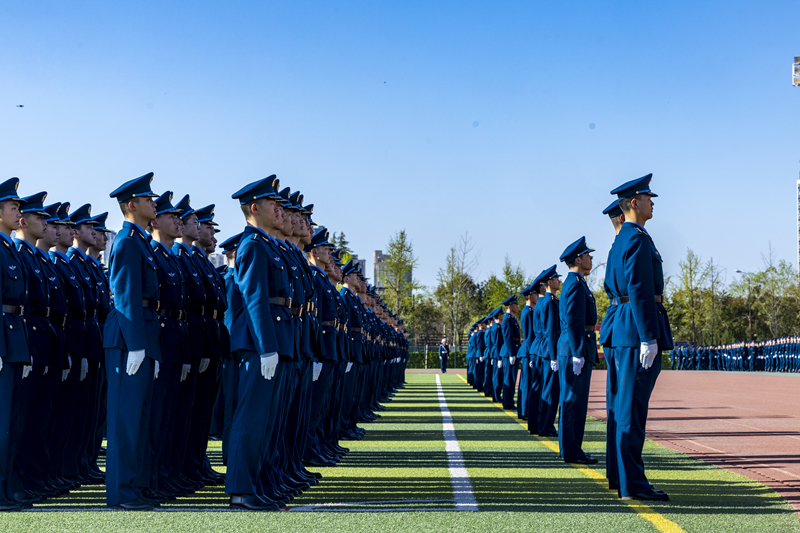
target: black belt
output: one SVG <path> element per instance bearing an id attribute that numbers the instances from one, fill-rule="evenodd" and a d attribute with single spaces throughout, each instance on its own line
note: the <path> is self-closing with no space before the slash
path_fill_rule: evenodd
<path id="1" fill-rule="evenodd" d="M 45 317 L 49 317 L 50 315 L 50 308 L 48 307 L 45 307 L 41 308 L 34 308 L 29 310 L 29 314 L 31 315 Z"/>
<path id="2" fill-rule="evenodd" d="M 89 318 L 96 318 L 96 309 L 91 310 L 83 309 L 68 309 L 65 317 L 80 320 L 85 320 Z"/>
<path id="3" fill-rule="evenodd" d="M 158 311 L 160 308 L 160 302 L 161 301 L 144 298 L 142 300 L 142 304 L 143 308 L 152 309 Z"/>
<path id="4" fill-rule="evenodd" d="M 630 300 L 629 296 L 622 296 L 619 300 L 612 298 L 611 301 L 612 305 L 616 305 L 629 303 L 631 301 Z M 654 295 L 656 303 L 662 303 L 663 301 L 663 295 Z"/>
<path id="5" fill-rule="evenodd" d="M 24 306 L 5 305 L 5 303 L 2 307 L 3 314 L 11 314 L 22 317 L 24 313 Z"/>
<path id="6" fill-rule="evenodd" d="M 339 321 L 335 320 L 331 320 L 333 321 L 322 321 L 319 323 L 323 326 L 332 327 L 336 328 L 338 324 L 336 323 Z"/>
<path id="7" fill-rule="evenodd" d="M 215 310 L 208 310 L 205 314 L 205 318 L 216 320 L 217 318 L 218 310 L 214 309 Z"/>
<path id="8" fill-rule="evenodd" d="M 362 333 L 363 329 L 364 328 L 358 327 L 355 327 L 351 328 L 351 330 L 356 333 Z"/>
<path id="9" fill-rule="evenodd" d="M 53 316 L 49 316 L 49 319 L 52 324 L 60 327 L 64 327 L 66 320 L 66 316 L 64 315 L 51 315 Z"/>
<path id="10" fill-rule="evenodd" d="M 292 298 L 273 297 L 269 297 L 269 303 L 275 305 L 291 308 L 292 306 Z"/>
<path id="11" fill-rule="evenodd" d="M 193 307 L 188 310 L 188 314 L 190 314 L 203 317 L 204 315 L 205 317 L 205 307 L 203 306 L 197 306 Z"/>
<path id="12" fill-rule="evenodd" d="M 184 321 L 186 317 L 186 312 L 182 310 L 178 310 L 166 309 L 162 308 L 158 310 L 159 317 L 178 319 L 176 320 Z"/>
<path id="13" fill-rule="evenodd" d="M 594 332 L 596 327 L 596 325 L 587 325 L 589 324 L 585 325 L 585 330 L 590 332 Z"/>

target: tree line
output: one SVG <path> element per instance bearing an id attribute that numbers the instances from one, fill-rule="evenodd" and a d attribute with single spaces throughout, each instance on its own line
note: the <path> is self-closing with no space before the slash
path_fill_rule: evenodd
<path id="1" fill-rule="evenodd" d="M 770 244 L 768 252 L 762 256 L 762 268 L 756 272 L 730 271 L 712 258 L 705 259 L 690 249 L 679 263 L 678 272 L 667 277 L 664 304 L 668 311 L 675 341 L 711 345 L 800 335 L 800 278 L 790 262 L 777 258 Z M 518 294 L 531 283 L 537 273 L 528 273 L 524 267 L 506 256 L 502 270 L 482 280 L 476 279 L 476 271 L 480 261 L 480 254 L 469 234 L 462 235 L 448 251 L 433 287 L 422 286 L 412 275 L 418 259 L 414 254 L 412 241 L 404 229 L 389 239 L 384 263 L 379 273 L 377 285 L 383 288 L 383 298 L 405 320 L 411 345 L 437 344 L 443 336 L 454 346 L 466 345 L 468 328 L 511 294 Z M 597 301 L 599 322 L 604 316 L 610 301 L 603 290 L 605 263 L 599 262 L 587 279 Z"/>

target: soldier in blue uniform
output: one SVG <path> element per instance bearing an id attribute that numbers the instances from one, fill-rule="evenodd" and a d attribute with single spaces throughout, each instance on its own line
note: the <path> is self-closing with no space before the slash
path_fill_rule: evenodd
<path id="1" fill-rule="evenodd" d="M 159 290 L 157 266 L 144 229 L 157 216 L 153 197 L 158 196 L 149 188 L 154 174 L 150 173 L 125 183 L 109 195 L 119 202 L 125 221 L 115 241 L 109 258 L 110 286 L 115 298 L 115 305 L 106 322 L 104 336 L 108 382 L 108 431 L 106 485 L 107 505 L 127 510 L 153 510 L 153 504 L 142 496 L 134 481 L 142 467 L 147 439 L 155 362 L 161 361 L 158 313 Z"/>
<path id="2" fill-rule="evenodd" d="M 358 385 L 358 366 L 363 365 L 363 333 L 364 323 L 362 309 L 363 305 L 357 293 L 360 282 L 357 269 L 351 260 L 342 267 L 343 279 L 343 286 L 340 292 L 348 311 L 348 325 L 351 359 L 346 366 L 341 415 L 342 415 L 342 433 L 344 438 L 348 440 L 360 440 L 365 433 L 356 424 L 356 420 Z"/>
<path id="3" fill-rule="evenodd" d="M 559 377 L 558 379 L 559 365 L 557 357 L 557 343 L 560 335 L 558 299 L 556 293 L 560 287 L 560 281 L 555 264 L 539 275 L 533 284 L 540 284 L 540 295 L 534 311 L 534 326 L 536 337 L 538 341 L 538 356 L 543 359 L 541 395 L 539 405 L 538 436 L 559 436 L 554 426 L 558 409 L 560 394 Z"/>
<path id="4" fill-rule="evenodd" d="M 184 491 L 169 486 L 169 450 L 176 418 L 177 396 L 183 371 L 183 365 L 189 361 L 187 348 L 188 330 L 184 322 L 186 313 L 186 280 L 172 249 L 175 240 L 182 235 L 178 216 L 181 212 L 172 205 L 172 191 L 167 191 L 156 199 L 156 217 L 150 223 L 147 229 L 151 235 L 150 245 L 157 269 L 159 286 L 159 300 L 158 319 L 160 326 L 160 347 L 163 359 L 155 364 L 152 404 L 157 407 L 151 412 L 147 445 L 143 466 L 136 480 L 142 495 L 149 500 L 161 502 L 173 499 Z"/>
<path id="5" fill-rule="evenodd" d="M 484 378 L 483 392 L 485 396 L 494 399 L 494 390 L 493 379 L 496 363 L 493 359 L 493 355 L 495 338 L 494 333 L 495 327 L 494 320 L 494 316 L 500 309 L 496 309 L 488 314 L 486 324 L 486 329 L 484 332 L 484 357 L 485 361 Z"/>
<path id="6" fill-rule="evenodd" d="M 3 326 L 0 335 L 0 511 L 14 511 L 31 505 L 15 501 L 9 477 L 11 470 L 11 446 L 10 437 L 11 421 L 15 406 L 15 393 L 18 389 L 23 372 L 23 367 L 31 364 L 24 321 L 22 317 L 24 307 L 27 303 L 27 282 L 22 261 L 11 237 L 11 233 L 19 228 L 21 198 L 17 195 L 18 178 L 12 178 L 0 184 L 0 251 L 0 268 L 2 272 L 0 291 L 0 302 L 3 312 Z"/>
<path id="7" fill-rule="evenodd" d="M 528 422 L 528 429 L 531 434 L 536 434 L 538 430 L 538 423 L 539 401 L 541 394 L 541 388 L 542 368 L 541 359 L 536 353 L 536 336 L 534 328 L 534 311 L 538 298 L 538 285 L 534 282 L 523 290 L 522 294 L 526 302 L 520 316 L 520 323 L 523 339 L 523 343 L 520 349 L 520 358 L 524 352 L 524 359 L 522 363 L 523 369 L 520 386 L 520 402 L 522 406 L 522 418 Z"/>
<path id="8" fill-rule="evenodd" d="M 467 368 L 467 381 L 469 385 L 474 387 L 475 381 L 476 356 L 477 326 L 477 322 L 471 325 L 468 334 L 468 342 L 466 358 Z"/>
<path id="9" fill-rule="evenodd" d="M 501 303 L 507 308 L 502 322 L 501 331 L 503 342 L 500 355 L 503 364 L 502 371 L 502 402 L 504 409 L 515 410 L 514 398 L 516 386 L 518 363 L 517 365 L 518 354 L 521 344 L 521 330 L 515 315 L 519 313 L 517 296 L 515 293 Z"/>
<path id="10" fill-rule="evenodd" d="M 613 347 L 618 384 L 615 409 L 617 454 L 619 478 L 619 492 L 622 499 L 668 500 L 668 495 L 651 487 L 646 477 L 642 456 L 649 399 L 661 367 L 660 352 L 674 348 L 666 309 L 662 305 L 664 286 L 662 259 L 644 225 L 653 215 L 653 193 L 650 189 L 651 174 L 622 185 L 610 192 L 617 195 L 626 220 L 617 237 L 609 263 L 607 276 L 614 294 L 620 295 L 619 308 L 614 319 L 611 342 Z"/>
<path id="11" fill-rule="evenodd" d="M 491 356 L 493 361 L 492 386 L 492 398 L 494 402 L 501 403 L 502 399 L 503 373 L 503 360 L 501 356 L 503 345 L 502 323 L 504 319 L 504 315 L 502 306 L 496 309 L 493 315 L 493 326 L 491 330 L 492 346 Z"/>
<path id="12" fill-rule="evenodd" d="M 602 324 L 598 342 L 603 346 L 603 350 L 607 365 L 606 396 L 607 425 L 606 438 L 606 476 L 608 480 L 610 489 L 614 490 L 618 489 L 618 473 L 616 457 L 616 434 L 615 407 L 617 387 L 616 366 L 614 360 L 614 350 L 611 344 L 611 333 L 615 315 L 618 309 L 619 296 L 612 292 L 612 284 L 608 276 L 608 271 L 606 267 L 606 276 L 604 282 L 604 289 L 609 299 L 609 304 Z M 610 220 L 617 236 L 626 218 L 619 206 L 618 201 L 614 200 L 603 212 Z M 607 266 L 610 262 L 616 241 L 616 239 L 609 252 Z"/>
<path id="13" fill-rule="evenodd" d="M 447 368 L 448 360 L 450 352 L 449 347 L 445 338 L 443 338 L 440 342 L 438 349 L 438 354 L 440 362 L 440 373 L 447 373 Z"/>
<path id="14" fill-rule="evenodd" d="M 85 350 L 80 355 L 80 374 L 79 392 L 76 402 L 76 417 L 72 422 L 73 442 L 78 460 L 78 470 L 70 476 L 93 483 L 103 483 L 103 478 L 93 472 L 90 466 L 94 461 L 97 452 L 95 435 L 100 407 L 101 373 L 100 368 L 104 358 L 102 334 L 97 317 L 100 296 L 91 261 L 87 256 L 88 248 L 96 243 L 95 221 L 91 218 L 91 205 L 85 204 L 73 212 L 70 217 L 74 231 L 74 241 L 67 253 L 71 266 L 83 288 L 85 303 L 82 327 L 85 337 Z"/>
<path id="15" fill-rule="evenodd" d="M 584 236 L 567 247 L 560 257 L 561 261 L 567 264 L 570 271 L 562 287 L 559 302 L 560 335 L 557 350 L 559 365 L 560 404 L 559 437 L 560 454 L 566 463 L 595 464 L 598 460 L 582 450 L 593 365 L 596 361 L 597 345 L 595 330 L 597 311 L 594 297 L 584 278 L 592 271 L 592 249 L 586 245 Z"/>
<path id="16" fill-rule="evenodd" d="M 234 316 L 231 333 L 231 347 L 239 362 L 239 384 L 236 406 L 231 431 L 225 490 L 231 495 L 231 507 L 252 510 L 277 510 L 279 504 L 262 495 L 267 488 L 260 483 L 261 470 L 269 467 L 268 461 L 275 452 L 268 445 L 277 410 L 288 406 L 277 404 L 280 397 L 279 374 L 294 357 L 295 332 L 290 320 L 290 284 L 286 265 L 277 250 L 275 240 L 270 234 L 282 226 L 285 217 L 276 188 L 277 179 L 274 175 L 247 185 L 231 196 L 239 201 L 247 223 L 236 253 L 235 280 L 241 294 L 241 308 L 228 309 Z M 245 320 L 235 320 L 240 313 L 245 315 Z"/>
<path id="17" fill-rule="evenodd" d="M 477 322 L 478 328 L 475 334 L 476 339 L 475 344 L 476 345 L 475 350 L 476 367 L 475 376 L 475 387 L 477 391 L 482 393 L 484 389 L 486 369 L 487 365 L 485 356 L 486 344 L 485 346 L 486 337 L 485 335 L 487 327 L 487 317 L 483 317 Z"/>
<path id="18" fill-rule="evenodd" d="M 32 366 L 26 366 L 19 388 L 15 393 L 15 409 L 12 416 L 11 433 L 11 488 L 15 500 L 24 504 L 36 503 L 46 498 L 43 493 L 34 491 L 21 468 L 24 459 L 36 453 L 38 460 L 45 460 L 46 451 L 43 447 L 44 443 L 35 442 L 33 436 L 44 436 L 49 419 L 51 408 L 60 379 L 60 372 L 54 368 L 53 374 L 48 373 L 50 366 L 59 366 L 58 351 L 51 344 L 51 330 L 48 318 L 50 301 L 49 285 L 40 255 L 36 251 L 36 242 L 45 236 L 48 215 L 42 205 L 47 193 L 42 192 L 23 199 L 20 210 L 21 216 L 15 244 L 19 258 L 23 264 L 20 274 L 26 277 L 28 289 L 28 301 L 25 308 L 25 322 Z M 30 443 L 34 449 L 26 447 Z"/>
<path id="19" fill-rule="evenodd" d="M 222 378 L 222 391 L 224 403 L 224 416 L 222 442 L 223 463 L 226 467 L 230 444 L 230 433 L 236 406 L 238 386 L 238 361 L 231 353 L 231 358 L 223 359 Z M 241 309 L 241 295 L 234 279 L 236 252 L 243 233 L 238 233 L 223 242 L 220 247 L 228 263 L 223 270 L 223 280 L 225 288 L 228 309 Z M 229 333 L 233 330 L 233 322 L 235 318 L 238 322 L 244 318 L 241 314 L 236 318 L 232 312 L 226 311 L 224 318 L 225 327 Z"/>

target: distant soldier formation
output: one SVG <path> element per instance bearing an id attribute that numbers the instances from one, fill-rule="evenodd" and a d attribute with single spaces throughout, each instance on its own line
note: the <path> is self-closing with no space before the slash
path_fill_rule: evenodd
<path id="1" fill-rule="evenodd" d="M 341 254 L 328 240 L 328 231 L 312 222 L 313 207 L 296 191 L 281 189 L 275 175 L 251 183 L 233 194 L 243 213 L 246 228 L 220 245 L 228 264 L 216 269 L 207 256 L 217 249 L 214 204 L 194 209 L 187 194 L 175 205 L 172 192 L 153 193 L 151 173 L 127 182 L 111 193 L 126 220 L 108 251 L 107 212 L 93 217 L 88 203 L 71 212 L 69 202 L 45 204 L 46 192 L 19 197 L 17 177 L 0 184 L 0 291 L 3 316 L 0 344 L 0 511 L 21 510 L 88 484 L 105 484 L 107 505 L 120 510 L 148 510 L 211 485 L 224 485 L 232 509 L 276 511 L 323 477 L 305 467 L 335 466 L 348 451 L 339 441 L 361 439 L 366 432 L 357 423 L 372 421 L 403 385 L 408 349 L 403 321 L 390 311 L 355 261 L 342 262 Z M 212 423 L 222 438 L 222 459 L 228 474 L 214 471 L 207 452 Z M 103 452 L 106 456 L 105 472 L 96 463 Z M 108 252 L 108 271 L 100 260 Z"/>
<path id="2" fill-rule="evenodd" d="M 766 372 L 800 373 L 800 337 L 786 337 L 760 342 L 744 342 L 721 345 L 705 345 L 695 346 L 691 345 L 677 346 L 670 352 L 670 368 L 674 370 L 751 371 Z"/>
<path id="3" fill-rule="evenodd" d="M 476 389 L 528 422 L 529 433 L 543 437 L 558 437 L 561 458 L 567 463 L 596 464 L 598 460 L 582 450 L 592 368 L 597 359 L 597 306 L 585 278 L 592 270 L 593 258 L 584 237 L 566 247 L 559 259 L 570 269 L 562 285 L 556 264 L 542 271 L 522 293 L 526 305 L 519 314 L 517 294 L 471 326 L 466 359 L 468 382 Z M 653 215 L 653 198 L 657 196 L 650 188 L 651 174 L 628 182 L 610 192 L 617 198 L 602 212 L 610 218 L 617 235 L 608 256 L 604 286 L 610 302 L 599 336 L 608 365 L 607 380 L 607 434 L 606 473 L 610 488 L 616 489 L 622 499 L 668 501 L 668 495 L 648 482 L 642 457 L 649 399 L 661 368 L 660 352 L 673 349 L 673 342 L 667 312 L 663 305 L 664 280 L 661 256 L 644 225 Z M 518 395 L 514 402 L 519 368 Z"/>

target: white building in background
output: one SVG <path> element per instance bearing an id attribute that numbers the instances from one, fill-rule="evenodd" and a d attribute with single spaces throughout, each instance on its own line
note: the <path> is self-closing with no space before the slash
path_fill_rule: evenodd
<path id="1" fill-rule="evenodd" d="M 797 239 L 798 237 L 797 246 L 797 265 L 798 273 L 800 273 L 800 178 L 797 181 L 797 191 L 798 195 L 797 206 L 798 224 L 797 229 Z"/>
<path id="2" fill-rule="evenodd" d="M 227 260 L 223 254 L 217 253 L 213 253 L 209 255 L 209 259 L 213 266 L 216 268 L 227 264 Z"/>
<path id="3" fill-rule="evenodd" d="M 366 266 L 366 260 L 362 259 L 359 259 L 357 254 L 352 254 L 352 260 L 354 263 L 358 263 L 361 267 L 361 271 L 365 276 L 368 280 Z"/>

